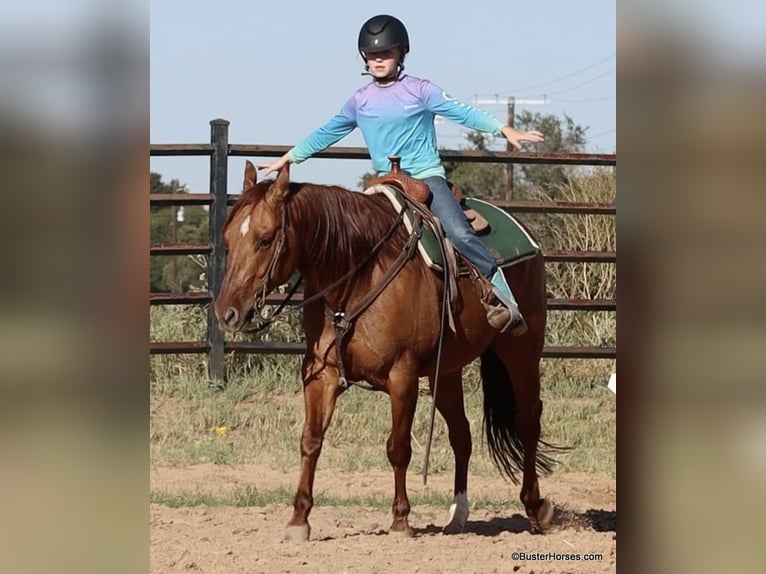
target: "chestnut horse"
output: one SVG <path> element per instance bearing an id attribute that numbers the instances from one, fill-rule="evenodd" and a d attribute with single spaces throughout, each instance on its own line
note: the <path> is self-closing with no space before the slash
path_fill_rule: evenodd
<path id="1" fill-rule="evenodd" d="M 418 397 L 418 377 L 428 377 L 433 391 L 441 313 L 442 279 L 417 256 L 409 260 L 371 303 L 357 317 L 337 359 L 335 313 L 351 309 L 375 289 L 404 248 L 409 235 L 389 201 L 380 194 L 367 195 L 332 186 L 290 182 L 286 165 L 274 180 L 256 182 L 255 167 L 246 162 L 244 190 L 229 215 L 222 235 L 228 249 L 227 270 L 214 308 L 222 329 L 231 332 L 252 330 L 257 323 L 266 294 L 289 280 L 296 268 L 305 279 L 305 297 L 319 296 L 302 311 L 307 350 L 302 365 L 305 406 L 300 476 L 286 538 L 306 541 L 311 533 L 307 518 L 312 508 L 315 469 L 337 400 L 346 388 L 339 376 L 339 362 L 349 380 L 365 382 L 390 396 L 393 427 L 387 441 L 387 454 L 394 471 L 393 521 L 389 532 L 412 536 L 405 476 L 411 457 L 411 430 Z M 535 533 L 543 530 L 553 515 L 553 506 L 539 495 L 538 472 L 549 473 L 554 460 L 539 451 L 541 409 L 539 368 L 546 322 L 546 294 L 542 254 L 503 269 L 527 321 L 528 331 L 517 338 L 490 327 L 476 287 L 470 278 L 459 278 L 454 324 L 457 332 L 445 329 L 435 405 L 448 426 L 449 439 L 455 458 L 454 492 L 447 532 L 462 531 L 468 516 L 467 475 L 472 443 L 463 401 L 462 368 L 481 356 L 485 432 L 491 456 L 500 470 L 517 484 L 515 470 L 524 472 L 520 497 Z"/>

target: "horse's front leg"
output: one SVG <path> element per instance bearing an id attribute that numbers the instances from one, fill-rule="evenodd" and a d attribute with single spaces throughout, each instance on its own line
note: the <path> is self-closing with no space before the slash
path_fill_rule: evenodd
<path id="1" fill-rule="evenodd" d="M 313 506 L 313 488 L 316 466 L 321 450 L 324 436 L 332 418 L 337 398 L 343 391 L 338 382 L 338 374 L 336 369 L 307 359 L 303 367 L 304 387 L 305 418 L 301 442 L 301 466 L 299 482 L 294 500 L 294 511 L 286 529 L 286 540 L 305 541 L 309 539 L 310 531 L 308 516 Z"/>
<path id="2" fill-rule="evenodd" d="M 387 454 L 394 471 L 395 485 L 395 493 L 392 507 L 393 517 L 390 533 L 413 537 L 413 531 L 407 520 L 410 508 L 406 487 L 406 475 L 412 452 L 411 445 L 411 431 L 417 400 L 418 393 L 417 376 L 408 376 L 395 379 L 390 379 L 388 389 L 390 395 L 392 412 L 392 431 L 387 442 Z"/>

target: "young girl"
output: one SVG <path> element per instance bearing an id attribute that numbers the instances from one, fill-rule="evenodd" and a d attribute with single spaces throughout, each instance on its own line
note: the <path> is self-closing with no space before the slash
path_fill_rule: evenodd
<path id="1" fill-rule="evenodd" d="M 370 153 L 374 169 L 382 176 L 390 170 L 389 155 L 401 156 L 401 169 L 413 177 L 425 181 L 431 192 L 429 208 L 440 219 L 446 235 L 461 254 L 472 262 L 492 284 L 494 294 L 508 311 L 500 314 L 501 330 L 511 329 L 511 334 L 520 335 L 526 331 L 526 325 L 506 279 L 486 247 L 471 228 L 447 184 L 446 175 L 437 147 L 434 118 L 437 114 L 463 126 L 480 131 L 504 136 L 515 148 L 520 149 L 522 141 L 543 142 L 543 134 L 537 131 L 520 132 L 482 111 L 459 102 L 449 96 L 439 87 L 429 81 L 404 74 L 404 59 L 410 48 L 408 33 L 401 20 L 388 15 L 379 15 L 370 19 L 362 26 L 358 40 L 358 48 L 372 82 L 356 91 L 345 104 L 339 113 L 273 163 L 257 166 L 266 170 L 265 175 L 277 171 L 289 162 L 299 163 L 334 144 L 358 127 L 361 131 Z M 494 315 L 493 325 L 498 325 L 498 307 L 488 310 L 488 316 Z"/>

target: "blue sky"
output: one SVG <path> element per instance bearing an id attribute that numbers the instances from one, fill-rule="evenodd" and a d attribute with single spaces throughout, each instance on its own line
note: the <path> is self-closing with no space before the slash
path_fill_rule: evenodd
<path id="1" fill-rule="evenodd" d="M 569 2 L 525 2 L 490 0 L 474 3 L 394 1 L 378 2 L 341 0 L 277 2 L 230 0 L 204 3 L 164 0 L 150 2 L 151 143 L 206 143 L 209 139 L 209 120 L 221 117 L 230 121 L 230 142 L 240 144 L 293 145 L 336 113 L 353 91 L 368 81 L 355 47 L 360 24 L 377 13 L 389 13 L 403 20 L 409 31 L 411 43 L 406 72 L 431 80 L 465 103 L 499 97 L 501 105 L 477 105 L 504 120 L 507 96 L 536 100 L 548 96 L 548 105 L 517 104 L 516 109 L 557 115 L 568 114 L 577 123 L 588 128 L 588 151 L 608 153 L 616 152 L 616 9 L 614 0 Z M 291 168 L 291 179 L 356 188 L 359 177 L 371 167 L 368 160 L 335 160 L 315 158 Z M 163 175 L 163 180 L 178 179 L 193 192 L 208 191 L 208 160 L 201 158 L 151 158 L 151 169 Z M 464 144 L 465 129 L 445 122 L 436 128 L 441 147 L 454 148 Z M 244 158 L 230 158 L 230 184 L 233 191 L 240 189 Z M 357 130 L 337 145 L 364 145 Z"/>

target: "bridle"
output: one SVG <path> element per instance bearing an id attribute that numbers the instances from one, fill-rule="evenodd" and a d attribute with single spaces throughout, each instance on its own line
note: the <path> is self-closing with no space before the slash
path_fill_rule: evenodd
<path id="1" fill-rule="evenodd" d="M 285 298 L 275 311 L 249 332 L 258 332 L 268 327 L 279 318 L 298 312 L 353 276 L 370 262 L 403 221 L 407 205 L 413 208 L 415 213 L 415 223 L 412 227 L 412 231 L 402 251 L 385 274 L 380 283 L 373 289 L 351 310 L 339 310 L 333 311 L 326 307 L 324 312 L 333 323 L 336 333 L 335 344 L 340 387 L 347 388 L 351 383 L 367 390 L 379 390 L 371 385 L 347 379 L 342 354 L 345 338 L 352 329 L 354 320 L 363 313 L 414 255 L 422 230 L 422 221 L 426 221 L 436 229 L 440 229 L 441 224 L 430 212 L 421 205 L 405 197 L 398 215 L 386 233 L 371 250 L 368 256 L 359 264 L 323 290 L 306 299 L 288 311 L 282 311 L 294 294 L 302 281 L 302 277 L 292 286 Z M 455 330 L 449 303 L 451 296 L 456 290 L 449 268 L 450 263 L 444 241 L 440 240 L 439 244 L 445 267 L 445 286 L 442 298 L 440 326 L 436 354 L 436 364 L 433 382 L 432 399 L 429 428 L 423 468 L 423 483 L 426 485 L 435 418 L 436 399 L 438 388 L 445 322 L 449 321 L 451 329 Z M 283 253 L 286 235 L 287 207 L 282 203 L 281 226 L 277 234 L 274 254 L 256 291 L 255 312 L 259 310 L 265 302 L 269 280 L 273 278 L 276 266 Z M 261 301 L 258 305 L 258 290 L 261 290 Z M 443 237 L 443 233 L 437 232 L 437 237 Z"/>
<path id="2" fill-rule="evenodd" d="M 296 292 L 302 281 L 302 276 L 294 284 L 276 310 L 267 317 L 261 317 L 262 320 L 251 328 L 244 330 L 250 333 L 256 333 L 268 327 L 278 319 L 301 311 L 310 304 L 319 299 L 355 275 L 375 257 L 383 246 L 394 233 L 403 220 L 406 209 L 403 205 L 397 216 L 385 234 L 372 248 L 366 258 L 355 267 L 328 286 L 286 311 L 283 310 Z M 269 292 L 268 285 L 274 276 L 277 265 L 283 253 L 286 239 L 287 211 L 285 204 L 282 204 L 281 226 L 277 234 L 273 255 L 266 270 L 255 291 L 254 312 L 260 316 L 259 310 L 265 305 L 265 301 Z M 407 245 L 415 245 L 419 236 L 419 230 L 416 225 Z M 385 284 L 373 293 L 375 297 L 393 277 L 386 277 Z M 414 249 L 403 252 L 409 252 L 407 259 L 412 256 Z M 368 294 L 368 299 L 365 303 L 364 307 L 368 306 L 370 302 Z M 402 267 L 405 261 L 400 261 L 398 267 Z"/>
<path id="3" fill-rule="evenodd" d="M 273 279 L 277 265 L 284 251 L 286 235 L 285 230 L 287 220 L 286 215 L 286 208 L 283 202 L 281 214 L 281 226 L 277 232 L 273 255 L 264 274 L 255 291 L 255 303 L 254 308 L 258 311 L 264 304 L 269 291 L 268 286 L 269 282 Z M 261 293 L 259 302 L 259 290 Z"/>

